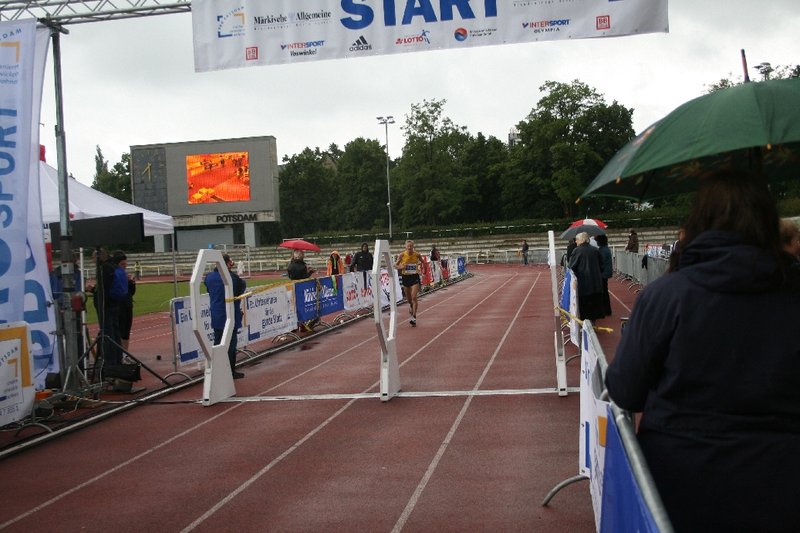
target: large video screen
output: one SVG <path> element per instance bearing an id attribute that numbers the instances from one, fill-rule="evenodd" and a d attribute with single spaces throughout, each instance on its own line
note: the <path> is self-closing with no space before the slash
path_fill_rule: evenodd
<path id="1" fill-rule="evenodd" d="M 187 199 L 188 204 L 202 204 L 228 202 L 249 201 L 251 197 L 250 184 L 250 174 L 249 151 L 214 153 L 186 155 Z"/>

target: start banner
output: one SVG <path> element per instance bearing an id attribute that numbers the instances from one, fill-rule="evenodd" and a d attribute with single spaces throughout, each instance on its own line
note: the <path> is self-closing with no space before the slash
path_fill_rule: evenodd
<path id="1" fill-rule="evenodd" d="M 608 37 L 668 31 L 668 0 L 631 1 L 627 0 L 584 0 L 579 2 L 515 0 L 275 0 L 268 2 L 253 0 L 193 0 L 192 11 L 195 69 L 199 72 L 254 66 L 260 66 L 344 58 L 541 41 Z"/>

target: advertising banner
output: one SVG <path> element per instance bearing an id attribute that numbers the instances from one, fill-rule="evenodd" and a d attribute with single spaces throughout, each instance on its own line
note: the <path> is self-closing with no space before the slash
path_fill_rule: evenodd
<path id="1" fill-rule="evenodd" d="M 28 246 L 25 277 L 25 305 L 24 320 L 28 323 L 31 337 L 31 352 L 34 363 L 34 380 L 36 389 L 44 389 L 46 374 L 59 372 L 60 366 L 60 348 L 53 333 L 56 329 L 56 305 L 49 305 L 54 301 L 50 279 L 51 256 L 49 258 L 43 228 L 43 221 L 39 173 L 41 168 L 39 153 L 39 128 L 40 106 L 46 57 L 49 49 L 49 28 L 38 28 L 36 35 L 34 98 L 35 105 L 32 120 L 32 132 L 31 150 L 36 152 L 36 157 L 32 157 L 30 163 L 30 175 L 37 177 L 30 180 L 28 192 L 27 241 Z"/>
<path id="2" fill-rule="evenodd" d="M 344 58 L 541 41 L 608 37 L 668 31 L 668 0 L 628 1 L 592 0 L 577 1 L 487 0 L 340 0 L 275 0 L 268 2 L 253 0 L 193 0 L 192 11 L 195 68 L 197 72 L 254 66 L 261 66 Z"/>
<path id="3" fill-rule="evenodd" d="M 32 120 L 39 117 L 39 102 L 34 102 L 35 66 L 36 20 L 0 22 L 0 128 L 0 225 L 3 229 L 0 233 L 0 323 L 23 321 L 25 294 L 25 274 L 27 254 L 28 194 L 29 182 L 37 175 L 31 175 Z"/>
<path id="4" fill-rule="evenodd" d="M 578 324 L 573 317 L 578 316 L 577 293 L 577 279 L 571 269 L 566 269 L 561 292 L 560 307 L 570 313 L 569 321 L 570 339 L 575 346 L 578 346 L 579 330 Z"/>
<path id="5" fill-rule="evenodd" d="M 190 296 L 176 298 L 171 301 L 173 319 L 174 323 L 176 344 L 179 365 L 186 365 L 203 361 L 203 353 L 194 333 L 192 323 L 194 318 L 191 313 Z M 211 325 L 210 302 L 208 294 L 201 294 L 199 303 L 200 311 L 201 330 L 205 333 L 209 340 L 213 345 L 214 333 Z M 243 318 L 243 325 L 238 334 L 238 348 L 244 348 L 248 345 L 247 328 L 247 317 L 246 312 Z"/>
<path id="6" fill-rule="evenodd" d="M 344 310 L 350 312 L 357 311 L 364 308 L 371 308 L 373 303 L 372 278 L 369 271 L 347 273 L 342 276 L 344 288 Z"/>
<path id="7" fill-rule="evenodd" d="M 34 363 L 33 373 L 36 387 L 43 388 L 46 374 L 59 370 L 57 345 L 53 333 L 56 329 L 55 314 L 42 226 L 38 173 L 39 167 L 39 122 L 43 80 L 50 35 L 46 28 L 36 28 L 36 20 L 32 20 L 0 23 L 0 156 L 0 217 L 3 230 L 0 236 L 0 324 L 23 320 L 28 323 L 31 340 L 30 353 Z"/>
<path id="8" fill-rule="evenodd" d="M 296 283 L 294 285 L 297 316 L 298 322 L 305 322 L 338 311 L 344 310 L 344 299 L 341 276 L 329 276 Z"/>
<path id="9" fill-rule="evenodd" d="M 371 271 L 359 272 L 349 273 L 341 277 L 345 286 L 344 302 L 344 309 L 347 311 L 356 311 L 363 308 L 372 308 L 373 302 L 373 292 Z M 390 291 L 390 277 L 385 269 L 382 269 L 380 276 L 380 295 L 382 307 L 389 305 Z M 403 296 L 400 283 L 398 278 L 396 285 L 396 293 L 398 302 L 402 300 Z"/>
<path id="10" fill-rule="evenodd" d="M 600 399 L 604 387 L 602 374 L 599 369 L 599 357 L 605 357 L 590 322 L 585 321 L 581 333 L 581 358 L 582 370 L 580 376 L 580 416 L 579 473 L 590 478 L 590 489 L 595 515 L 596 524 L 599 528 L 601 516 L 606 443 L 608 402 Z"/>
<path id="11" fill-rule="evenodd" d="M 243 329 L 247 339 L 247 343 L 253 343 L 263 339 L 269 339 L 296 328 L 297 324 L 293 319 L 294 313 L 290 311 L 291 302 L 287 297 L 287 292 L 285 286 L 281 285 L 264 291 L 255 291 L 246 297 L 243 303 L 246 319 Z"/>
<path id="12" fill-rule="evenodd" d="M 31 356 L 30 352 L 31 342 L 27 324 L 23 322 L 0 324 L 0 427 L 19 420 L 31 413 L 35 395 L 31 364 Z"/>
<path id="13" fill-rule="evenodd" d="M 602 515 L 598 530 L 602 533 L 612 533 L 622 531 L 634 531 L 644 533 L 656 533 L 660 531 L 652 512 L 646 502 L 638 481 L 634 473 L 620 435 L 620 430 L 610 409 L 607 416 L 608 422 L 602 500 Z"/>

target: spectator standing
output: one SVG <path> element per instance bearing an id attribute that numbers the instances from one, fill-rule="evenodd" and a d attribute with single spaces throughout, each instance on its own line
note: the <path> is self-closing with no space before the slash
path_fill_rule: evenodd
<path id="1" fill-rule="evenodd" d="M 794 257 L 795 261 L 800 261 L 800 229 L 792 220 L 786 219 L 781 219 L 780 224 L 780 236 L 783 250 L 790 255 Z"/>
<path id="2" fill-rule="evenodd" d="M 527 242 L 527 240 L 523 240 L 522 246 L 521 249 L 521 253 L 523 261 L 523 265 L 528 265 L 528 260 L 529 246 Z"/>
<path id="3" fill-rule="evenodd" d="M 344 274 L 345 270 L 344 263 L 339 254 L 338 251 L 334 250 L 329 257 L 327 261 L 327 276 L 335 275 Z"/>
<path id="4" fill-rule="evenodd" d="M 800 444 L 800 337 L 790 325 L 800 323 L 800 276 L 781 249 L 777 208 L 763 180 L 746 173 L 727 171 L 703 179 L 686 223 L 684 243 L 676 270 L 655 280 L 640 292 L 605 378 L 610 396 L 621 408 L 642 413 L 637 438 L 675 531 L 796 531 L 800 523 L 800 508 L 796 494 L 796 481 L 800 476 L 800 462 L 795 461 Z"/>
<path id="5" fill-rule="evenodd" d="M 112 262 L 116 264 L 111 290 L 111 295 L 116 314 L 119 331 L 120 345 L 124 352 L 128 352 L 130 335 L 133 319 L 133 297 L 136 291 L 136 284 L 135 277 L 127 273 L 127 258 L 123 251 L 119 250 L 114 252 L 112 258 Z"/>
<path id="6" fill-rule="evenodd" d="M 369 251 L 368 243 L 362 243 L 360 251 L 356 253 L 353 259 L 353 266 L 356 271 L 364 272 L 364 280 L 365 288 L 367 285 L 367 272 L 373 269 L 373 256 Z"/>
<path id="7" fill-rule="evenodd" d="M 367 271 L 372 270 L 373 266 L 373 256 L 369 250 L 368 244 L 365 242 L 362 243 L 360 251 L 355 254 L 353 262 L 357 271 Z"/>
<path id="8" fill-rule="evenodd" d="M 611 251 L 608 245 L 608 238 L 606 234 L 595 236 L 595 240 L 598 246 L 598 250 L 601 261 L 602 295 L 602 307 L 603 315 L 607 317 L 612 315 L 609 291 L 608 286 L 608 280 L 613 276 L 613 260 Z"/>
<path id="9" fill-rule="evenodd" d="M 577 246 L 571 255 L 569 266 L 574 272 L 578 286 L 578 303 L 579 319 L 584 320 L 595 320 L 603 317 L 602 302 L 602 283 L 600 254 L 598 249 L 589 244 L 589 235 L 585 231 L 576 235 Z"/>
<path id="10" fill-rule="evenodd" d="M 638 253 L 639 249 L 638 234 L 634 229 L 630 229 L 628 237 L 628 240 L 626 244 L 625 251 L 633 253 Z"/>
<path id="11" fill-rule="evenodd" d="M 117 320 L 112 311 L 112 305 L 110 291 L 114 276 L 115 267 L 106 249 L 98 247 L 93 254 L 96 267 L 96 274 L 95 285 L 89 289 L 93 296 L 93 304 L 97 313 L 99 330 L 98 335 L 98 356 L 112 364 L 118 364 L 119 356 L 118 352 L 119 336 Z"/>
<path id="12" fill-rule="evenodd" d="M 575 238 L 571 238 L 568 243 L 567 247 L 566 256 L 567 265 L 568 265 L 571 258 L 571 256 L 576 247 L 577 247 L 577 243 Z"/>
<path id="13" fill-rule="evenodd" d="M 680 254 L 684 245 L 685 233 L 685 229 L 682 225 L 678 231 L 676 239 L 672 245 L 670 252 L 668 268 L 667 272 L 671 272 L 677 269 L 679 264 Z"/>
<path id="14" fill-rule="evenodd" d="M 440 261 L 440 253 L 434 244 L 433 246 L 430 253 L 430 259 L 432 262 L 436 261 L 436 262 Z"/>
<path id="15" fill-rule="evenodd" d="M 210 300 L 211 323 L 214 335 L 214 345 L 220 344 L 227 318 L 227 304 L 225 300 L 225 286 L 220 272 L 216 268 L 205 276 L 205 283 Z M 223 259 L 228 269 L 232 282 L 234 301 L 234 328 L 228 349 L 228 356 L 232 375 L 234 379 L 244 378 L 244 373 L 235 370 L 236 356 L 238 345 L 238 332 L 242 325 L 241 300 L 237 298 L 245 292 L 246 284 L 233 270 L 235 265 L 228 254 L 224 254 Z"/>
<path id="16" fill-rule="evenodd" d="M 315 269 L 308 267 L 304 260 L 304 252 L 301 250 L 295 250 L 293 253 L 287 269 L 287 275 L 290 280 L 300 280 L 308 278 L 315 272 Z"/>

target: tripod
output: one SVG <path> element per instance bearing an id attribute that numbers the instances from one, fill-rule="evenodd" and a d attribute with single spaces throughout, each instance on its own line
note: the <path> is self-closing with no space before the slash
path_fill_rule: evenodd
<path id="1" fill-rule="evenodd" d="M 114 363 L 122 365 L 123 355 L 132 360 L 168 386 L 172 387 L 170 383 L 142 362 L 121 345 L 119 335 L 120 328 L 118 320 L 120 303 L 116 304 L 110 301 L 109 292 L 116 268 L 111 263 L 107 253 L 99 246 L 96 250 L 96 268 L 95 307 L 97 311 L 100 330 L 98 335 L 90 345 L 83 355 L 84 359 L 93 348 L 98 347 L 101 378 L 104 370 L 108 371 L 109 363 L 112 358 Z"/>
<path id="2" fill-rule="evenodd" d="M 169 387 L 173 385 L 124 348 L 112 338 L 104 334 L 102 328 L 96 337 L 90 343 L 81 358 L 81 360 L 87 359 L 89 354 L 98 347 L 94 368 L 95 376 L 99 375 L 98 381 L 102 382 L 103 375 L 103 371 L 108 369 L 101 349 L 109 344 L 112 345 L 128 358 L 132 360 Z"/>

